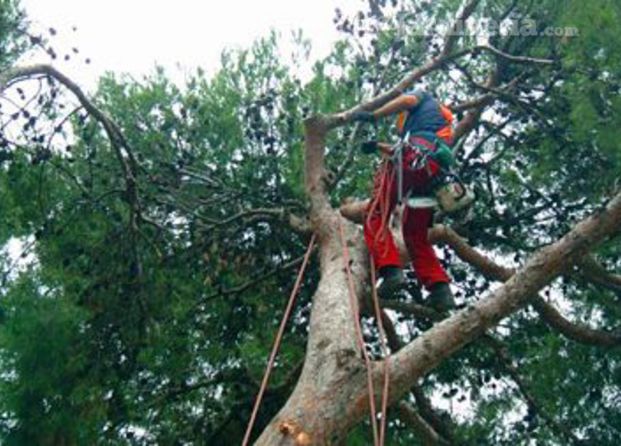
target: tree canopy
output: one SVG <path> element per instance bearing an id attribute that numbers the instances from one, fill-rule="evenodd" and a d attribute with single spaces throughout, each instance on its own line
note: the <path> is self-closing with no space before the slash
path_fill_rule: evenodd
<path id="1" fill-rule="evenodd" d="M 499 288 L 540 249 L 551 245 L 587 216 L 603 211 L 618 191 L 621 168 L 621 37 L 615 28 L 621 18 L 621 5 L 615 0 L 472 1 L 370 0 L 353 17 L 336 10 L 334 23 L 343 35 L 328 57 L 314 63 L 311 77 L 301 78 L 299 68 L 308 64 L 308 41 L 297 38 L 295 62 L 284 63 L 277 33 L 265 37 L 243 51 L 224 51 L 220 70 L 210 78 L 199 69 L 182 85 L 174 84 L 162 68 L 140 82 L 118 73 L 103 75 L 91 96 L 52 66 L 57 52 L 53 35 L 34 35 L 15 0 L 0 0 L 0 228 L 2 283 L 0 302 L 0 434 L 3 444 L 191 444 L 224 445 L 241 443 L 276 330 L 312 231 L 317 231 L 316 204 L 304 188 L 305 133 L 310 117 L 334 114 L 334 130 L 326 135 L 324 188 L 331 207 L 367 199 L 378 160 L 358 153 L 359 144 L 370 138 L 397 139 L 390 121 L 376 129 L 347 124 L 347 111 L 385 92 L 409 75 L 451 105 L 460 121 L 459 172 L 479 196 L 469 219 L 443 221 L 442 258 L 453 278 L 460 312 Z M 618 230 L 587 255 L 567 260 L 569 267 L 518 310 L 415 381 L 388 410 L 388 444 L 616 444 L 621 434 L 621 276 L 621 253 Z M 254 440 L 290 398 L 304 365 L 315 291 L 323 273 L 318 254 L 311 264 L 254 430 Z M 392 353 L 438 324 L 427 310 L 415 279 L 409 278 L 410 290 L 393 302 L 383 302 Z M 342 444 L 372 444 L 368 421 L 357 420 Z M 379 339 L 370 315 L 363 315 L 367 348 L 380 361 Z M 48 51 L 52 65 L 23 66 L 19 56 L 32 51 Z M 448 33 L 461 14 L 478 33 Z"/>

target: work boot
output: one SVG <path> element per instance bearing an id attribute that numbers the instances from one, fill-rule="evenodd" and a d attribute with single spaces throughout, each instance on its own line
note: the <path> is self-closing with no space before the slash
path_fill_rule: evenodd
<path id="1" fill-rule="evenodd" d="M 428 302 L 431 307 L 440 313 L 444 313 L 451 309 L 455 308 L 455 303 L 454 299 L 453 294 L 448 283 L 443 282 L 439 282 L 432 285 L 430 289 L 430 293 L 428 297 Z"/>
<path id="2" fill-rule="evenodd" d="M 405 280 L 403 272 L 401 268 L 396 266 L 384 266 L 379 271 L 379 275 L 381 280 L 377 292 L 379 297 L 386 300 L 395 298 L 398 293 L 405 285 Z"/>

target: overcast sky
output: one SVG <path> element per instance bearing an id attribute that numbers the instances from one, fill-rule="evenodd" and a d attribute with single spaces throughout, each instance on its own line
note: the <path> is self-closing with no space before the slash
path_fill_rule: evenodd
<path id="1" fill-rule="evenodd" d="M 272 28 L 282 32 L 283 38 L 288 38 L 292 30 L 301 29 L 313 42 L 313 58 L 325 55 L 337 36 L 332 20 L 336 6 L 347 11 L 363 5 L 364 0 L 237 0 L 106 0 L 21 0 L 24 8 L 37 29 L 55 28 L 59 33 L 53 41 L 61 57 L 54 63 L 80 82 L 92 86 L 95 80 L 104 70 L 125 71 L 137 76 L 149 72 L 156 62 L 172 70 L 180 65 L 186 68 L 200 66 L 210 73 L 217 67 L 221 51 L 227 47 L 246 47 L 258 37 L 267 35 Z M 80 50 L 80 55 L 65 63 L 61 58 L 75 46 Z M 83 62 L 86 56 L 93 60 L 88 67 Z"/>

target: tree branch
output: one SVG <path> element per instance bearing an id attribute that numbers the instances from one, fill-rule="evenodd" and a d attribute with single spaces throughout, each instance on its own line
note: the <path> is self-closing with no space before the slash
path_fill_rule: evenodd
<path id="1" fill-rule="evenodd" d="M 501 92 L 513 87 L 514 84 L 519 81 L 515 79 L 508 83 L 505 89 L 501 89 L 496 91 L 491 91 L 500 81 L 500 65 L 497 65 L 494 70 L 490 73 L 484 85 L 486 87 L 488 94 L 481 97 L 477 106 L 471 109 L 456 125 L 454 131 L 454 138 L 456 141 L 462 138 L 476 127 L 482 114 L 485 111 L 486 107 L 490 105 L 497 99 L 499 90 Z"/>
<path id="2" fill-rule="evenodd" d="M 414 397 L 420 413 L 416 412 L 416 414 L 435 435 L 441 438 L 446 438 L 449 442 L 453 442 L 453 436 L 449 427 L 435 412 L 430 402 L 419 385 L 412 385 L 411 392 Z M 393 352 L 397 352 L 403 347 L 403 343 L 397 333 L 393 322 L 382 309 L 382 318 L 389 346 Z M 429 309 L 424 313 L 429 315 L 434 320 L 442 317 L 433 310 Z M 420 435 L 424 437 L 425 433 L 418 429 L 416 425 L 411 425 Z M 434 312 L 432 316 L 430 312 Z"/>
<path id="3" fill-rule="evenodd" d="M 411 302 L 404 302 L 397 300 L 381 300 L 380 303 L 382 308 L 386 308 L 404 313 L 410 314 L 416 317 L 432 320 L 440 320 L 444 317 L 431 308 Z"/>
<path id="4" fill-rule="evenodd" d="M 428 422 L 412 407 L 407 402 L 401 401 L 398 406 L 400 417 L 403 421 L 413 428 L 413 429 L 420 437 L 425 446 L 445 445 L 449 445 L 450 443 L 440 436 Z"/>
<path id="5" fill-rule="evenodd" d="M 353 108 L 343 112 L 328 116 L 327 125 L 328 129 L 334 128 L 349 122 L 353 113 L 362 110 L 374 110 L 401 94 L 423 77 L 443 66 L 450 61 L 464 56 L 471 53 L 473 49 L 467 49 L 456 52 L 452 52 L 457 41 L 460 36 L 458 32 L 464 21 L 473 13 L 480 1 L 481 0 L 470 0 L 459 14 L 445 37 L 445 41 L 444 46 L 440 54 L 420 67 L 412 71 L 407 75 L 395 86 L 384 93 L 378 95 L 366 102 L 358 105 Z"/>
<path id="6" fill-rule="evenodd" d="M 585 325 L 571 322 L 562 316 L 555 307 L 536 295 L 531 302 L 534 308 L 547 324 L 568 338 L 578 342 L 606 347 L 613 347 L 621 344 L 621 332 L 609 332 L 593 329 Z M 461 260 L 475 267 L 488 279 L 504 282 L 508 281 L 515 273 L 514 269 L 501 266 L 469 245 L 466 240 L 449 227 L 444 225 L 435 225 L 429 232 L 429 238 L 432 243 L 444 243 L 450 246 Z M 393 301 L 382 303 L 385 307 L 427 318 L 434 319 L 431 309 L 417 304 Z M 590 272 L 585 275 L 600 283 L 605 283 L 616 288 L 619 276 L 606 272 L 602 267 L 597 268 L 587 256 L 587 267 L 591 268 Z M 367 201 L 350 202 L 341 206 L 341 214 L 355 222 L 362 223 Z M 401 240 L 401 236 L 396 236 L 395 240 Z M 407 252 L 403 252 L 401 256 L 406 256 Z M 580 262 L 577 266 L 581 266 L 585 262 Z"/>
<path id="7" fill-rule="evenodd" d="M 429 423 L 431 427 L 450 443 L 454 443 L 455 442 L 451 427 L 448 422 L 442 419 L 436 412 L 432 406 L 430 399 L 425 394 L 422 388 L 419 384 L 416 384 L 411 387 L 411 393 L 414 397 L 418 408 L 422 417 Z"/>
<path id="8" fill-rule="evenodd" d="M 534 308 L 547 324 L 568 338 L 578 342 L 606 347 L 613 347 L 621 344 L 621 331 L 609 332 L 593 329 L 580 323 L 573 323 L 566 319 L 554 307 L 539 296 L 535 296 L 531 302 Z M 444 243 L 451 247 L 461 260 L 475 267 L 488 279 L 504 282 L 508 281 L 515 273 L 514 269 L 501 266 L 469 245 L 466 240 L 449 227 L 445 225 L 437 225 L 429 230 L 429 238 L 432 243 Z M 616 291 L 621 283 L 621 276 L 609 273 L 595 262 L 590 255 L 584 261 L 577 263 L 580 268 L 579 273 L 588 279 L 608 287 Z M 410 313 L 420 317 L 426 317 L 433 320 L 432 310 L 421 305 L 394 301 L 382 303 L 387 308 Z M 362 223 L 364 214 L 368 201 L 348 202 L 340 207 L 343 216 L 357 223 Z M 406 258 L 407 254 L 402 248 L 402 256 Z M 396 241 L 402 240 L 400 236 L 395 236 Z"/>
<path id="9" fill-rule="evenodd" d="M 490 104 L 497 97 L 490 93 L 489 93 L 470 100 L 456 104 L 450 106 L 451 112 L 458 113 L 467 111 L 472 109 L 476 109 Z"/>
<path id="10" fill-rule="evenodd" d="M 474 52 L 480 51 L 484 51 L 489 52 L 495 55 L 500 58 L 510 62 L 524 64 L 532 64 L 551 65 L 555 63 L 555 61 L 551 59 L 546 59 L 512 55 L 502 51 L 490 45 L 479 45 L 473 48 Z"/>
<path id="11" fill-rule="evenodd" d="M 284 207 L 276 208 L 257 208 L 244 210 L 223 220 L 217 220 L 203 216 L 194 215 L 210 224 L 206 230 L 212 230 L 218 227 L 229 226 L 238 220 L 242 220 L 245 225 L 258 221 L 263 221 L 269 217 L 279 219 L 287 222 L 291 228 L 300 233 L 306 233 L 310 232 L 310 228 L 304 218 L 297 216 Z"/>
<path id="12" fill-rule="evenodd" d="M 610 273 L 595 260 L 592 256 L 588 256 L 579 264 L 581 273 L 585 279 L 610 289 L 618 293 L 621 293 L 621 275 Z"/>
<path id="13" fill-rule="evenodd" d="M 618 230 L 621 219 L 621 193 L 612 199 L 606 208 L 582 221 L 558 241 L 534 253 L 522 268 L 515 273 L 504 285 L 480 301 L 437 324 L 390 358 L 391 370 L 391 394 L 393 399 L 399 398 L 410 386 L 412 381 L 422 376 L 456 351 L 477 338 L 504 318 L 528 303 L 529 299 L 552 280 L 557 277 L 574 262 Z M 377 379 L 382 378 L 377 368 Z"/>
<path id="14" fill-rule="evenodd" d="M 402 346 L 403 344 L 397 332 L 393 322 L 384 310 L 382 308 L 381 312 L 382 322 L 385 329 L 388 345 L 391 351 L 394 352 L 398 351 Z"/>
<path id="15" fill-rule="evenodd" d="M 14 67 L 0 73 L 0 95 L 9 86 L 13 80 L 27 78 L 38 75 L 45 75 L 57 81 L 66 87 L 73 94 L 88 113 L 103 126 L 104 130 L 110 141 L 121 168 L 125 183 L 126 197 L 130 209 L 129 226 L 134 241 L 137 236 L 139 223 L 141 219 L 141 213 L 136 174 L 137 163 L 129 146 L 120 128 L 102 111 L 90 100 L 78 85 L 54 67 L 44 64 L 23 67 Z M 135 244 L 132 244 L 133 254 L 140 272 L 142 269 L 135 249 Z"/>
<path id="16" fill-rule="evenodd" d="M 40 64 L 24 67 L 14 67 L 0 73 L 0 94 L 6 89 L 14 79 L 25 78 L 38 75 L 45 75 L 58 81 L 74 94 L 80 103 L 91 116 L 101 123 L 115 149 L 126 179 L 133 179 L 133 173 L 121 149 L 125 150 L 128 157 L 133 161 L 133 156 L 125 139 L 119 127 L 94 104 L 86 95 L 79 86 L 66 76 L 55 68 L 49 65 Z"/>
<path id="17" fill-rule="evenodd" d="M 568 338 L 578 342 L 596 345 L 604 347 L 611 347 L 621 345 L 621 331 L 611 333 L 599 330 L 595 330 L 581 324 L 573 323 L 564 318 L 554 307 L 536 294 L 531 301 L 534 309 L 538 312 L 545 322 Z M 430 238 L 436 242 L 444 242 L 452 248 L 460 259 L 475 267 L 490 279 L 506 282 L 515 274 L 515 270 L 501 266 L 496 263 L 473 248 L 453 230 L 446 226 L 440 227 L 436 226 L 430 232 Z"/>
<path id="18" fill-rule="evenodd" d="M 539 296 L 533 298 L 531 303 L 534 308 L 548 325 L 570 339 L 582 343 L 605 347 L 616 347 L 621 345 L 621 328 L 611 332 L 592 329 L 584 325 L 570 322 L 552 305 Z"/>
<path id="19" fill-rule="evenodd" d="M 460 31 L 463 30 L 465 21 L 472 15 L 479 4 L 481 0 L 470 0 L 463 8 L 461 13 L 456 18 L 450 29 L 445 36 L 445 44 L 440 54 L 440 58 L 446 58 L 452 52 L 459 37 L 461 36 Z"/>

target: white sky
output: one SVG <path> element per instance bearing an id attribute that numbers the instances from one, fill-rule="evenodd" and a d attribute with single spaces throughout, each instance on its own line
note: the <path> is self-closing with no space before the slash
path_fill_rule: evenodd
<path id="1" fill-rule="evenodd" d="M 51 42 L 59 57 L 51 63 L 84 88 L 93 90 L 98 79 L 105 71 L 126 72 L 137 78 L 152 71 L 156 63 L 165 67 L 173 80 L 182 81 L 184 72 L 200 66 L 209 74 L 218 69 L 221 52 L 226 48 L 247 48 L 258 38 L 267 35 L 273 29 L 281 33 L 284 45 L 293 31 L 302 29 L 306 38 L 312 40 L 313 50 L 310 57 L 315 59 L 325 56 L 338 36 L 333 22 L 335 7 L 348 12 L 362 7 L 366 0 L 186 0 L 20 0 L 35 31 L 47 31 L 51 26 L 58 32 Z M 13 239 L 1 249 L 8 249 L 20 270 L 34 261 L 31 257 L 20 259 L 20 253 L 27 245 L 27 239 Z M 50 62 L 49 56 L 40 54 L 23 63 Z M 65 54 L 72 55 L 69 63 L 64 60 Z M 79 55 L 73 55 L 73 47 L 79 48 Z M 90 65 L 84 62 L 86 58 L 92 59 Z"/>
<path id="2" fill-rule="evenodd" d="M 137 77 L 151 71 L 156 62 L 177 73 L 179 65 L 185 69 L 200 66 L 211 74 L 218 65 L 220 54 L 224 48 L 248 47 L 255 38 L 267 35 L 271 28 L 281 32 L 284 40 L 288 39 L 293 30 L 302 29 L 313 45 L 311 56 L 317 58 L 326 55 L 337 36 L 333 22 L 335 8 L 340 7 L 346 11 L 363 6 L 364 0 L 219 0 L 21 0 L 22 5 L 37 29 L 56 28 L 59 34 L 52 41 L 60 57 L 54 64 L 79 82 L 92 87 L 96 78 L 106 70 L 128 72 Z M 75 46 L 81 51 L 79 57 L 67 63 L 61 59 Z M 92 59 L 92 65 L 82 63 L 87 56 Z"/>

